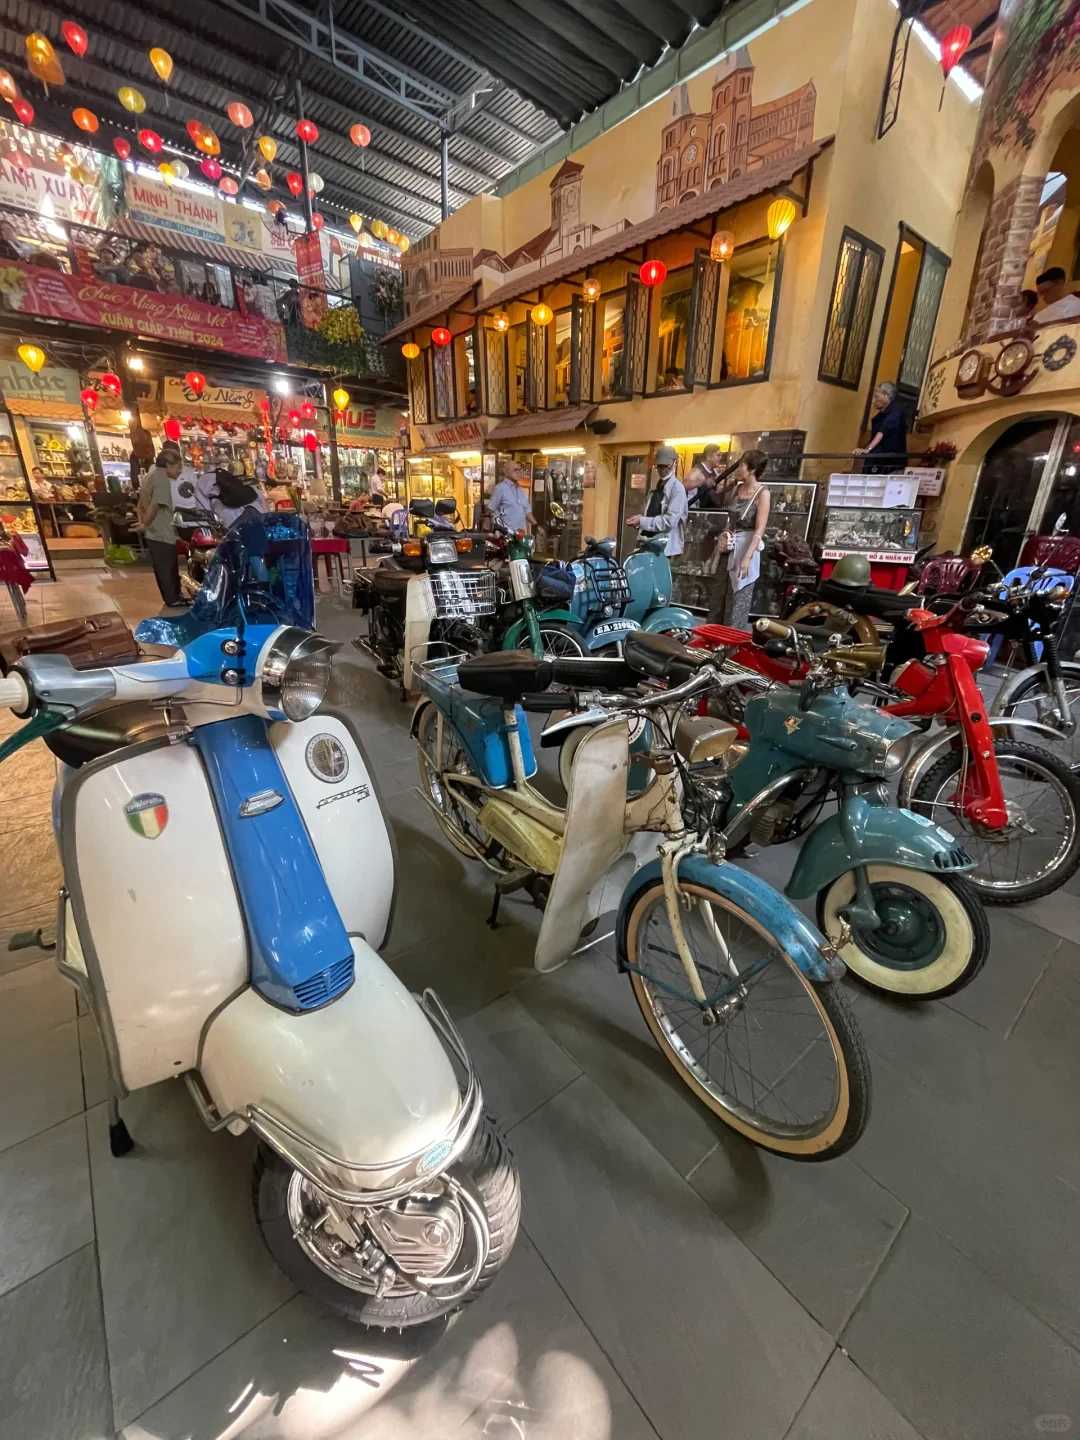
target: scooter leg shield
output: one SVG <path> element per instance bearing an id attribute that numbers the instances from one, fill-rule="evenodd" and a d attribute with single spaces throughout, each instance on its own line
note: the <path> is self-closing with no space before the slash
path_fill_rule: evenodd
<path id="1" fill-rule="evenodd" d="M 204 1035 L 199 1067 L 202 1083 L 219 1116 L 237 1133 L 248 1125 L 288 1160 L 330 1191 L 361 1198 L 442 1169 L 464 1148 L 480 1116 L 480 1088 L 468 1066 L 464 1092 L 447 1046 L 465 1053 L 450 1025 L 434 1008 L 427 1013 L 363 939 L 354 939 L 355 982 L 345 994 L 320 1009 L 294 1015 L 271 1004 L 249 987 L 216 1014 Z M 433 1018 L 447 1036 L 446 1045 L 436 1031 Z"/>
<path id="2" fill-rule="evenodd" d="M 848 798 L 842 811 L 821 822 L 804 841 L 784 893 L 796 900 L 812 897 L 855 866 L 884 864 L 940 874 L 970 870 L 974 866 L 958 840 L 927 817 L 869 801 L 862 795 Z"/>

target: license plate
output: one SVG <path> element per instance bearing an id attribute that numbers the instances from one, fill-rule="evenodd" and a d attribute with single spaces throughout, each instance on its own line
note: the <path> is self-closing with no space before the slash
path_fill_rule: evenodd
<path id="1" fill-rule="evenodd" d="M 625 634 L 639 628 L 636 622 L 624 621 L 600 622 L 593 627 L 592 635 L 619 634 Z"/>

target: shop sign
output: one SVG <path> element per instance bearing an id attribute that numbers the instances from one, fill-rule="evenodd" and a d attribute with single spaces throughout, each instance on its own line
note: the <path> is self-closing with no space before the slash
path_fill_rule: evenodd
<path id="1" fill-rule="evenodd" d="M 940 496 L 943 489 L 945 473 L 944 468 L 928 467 L 909 467 L 905 468 L 904 474 L 913 477 L 917 477 L 919 481 L 918 495 L 922 497 L 933 497 Z"/>
<path id="2" fill-rule="evenodd" d="M 347 438 L 353 435 L 386 437 L 396 439 L 401 423 L 400 412 L 391 408 L 350 406 L 346 412 L 344 420 L 339 426 L 339 432 Z"/>
<path id="3" fill-rule="evenodd" d="M 5 145 L 0 157 L 0 203 L 37 212 L 55 220 L 103 226 L 105 218 L 101 180 L 103 164 L 112 164 L 111 159 L 82 146 L 65 144 L 54 138 L 0 121 L 0 140 Z"/>
<path id="4" fill-rule="evenodd" d="M 287 360 L 284 330 L 278 322 L 251 315 L 244 316 L 180 295 L 151 292 L 5 260 L 0 262 L 0 307 L 15 312 L 61 319 L 74 323 L 120 330 L 202 348 L 280 362 Z"/>
<path id="5" fill-rule="evenodd" d="M 293 249 L 299 282 L 301 287 L 301 311 L 303 322 L 308 328 L 315 329 L 327 312 L 327 301 L 324 293 L 326 281 L 323 265 L 321 239 L 320 234 L 316 231 L 295 237 Z"/>
<path id="6" fill-rule="evenodd" d="M 630 489 L 638 491 L 644 491 L 647 487 L 647 474 L 643 472 L 631 473 L 630 484 Z"/>
<path id="7" fill-rule="evenodd" d="M 167 187 L 162 183 L 127 173 L 125 177 L 125 191 L 128 215 L 132 220 L 198 238 L 223 242 L 225 235 L 221 201 L 216 196 L 199 194 Z"/>
<path id="8" fill-rule="evenodd" d="M 224 408 L 251 412 L 259 410 L 265 392 L 254 387 L 232 387 L 208 383 L 200 397 L 189 391 L 182 379 L 170 376 L 164 379 L 164 400 L 166 407 L 172 407 L 196 405 L 205 407 Z"/>
<path id="9" fill-rule="evenodd" d="M 434 424 L 421 424 L 416 426 L 425 448 L 465 448 L 471 445 L 482 445 L 487 437 L 487 420 L 478 418 Z"/>
<path id="10" fill-rule="evenodd" d="M 865 557 L 868 562 L 904 565 L 912 563 L 915 557 L 915 551 L 872 550 L 868 551 L 831 548 L 824 548 L 821 553 L 824 560 L 839 560 L 852 553 Z"/>
<path id="11" fill-rule="evenodd" d="M 35 375 L 19 360 L 0 359 L 0 390 L 5 400 L 20 398 L 59 402 L 79 406 L 80 402 L 80 379 L 76 371 L 62 367 L 47 365 Z"/>

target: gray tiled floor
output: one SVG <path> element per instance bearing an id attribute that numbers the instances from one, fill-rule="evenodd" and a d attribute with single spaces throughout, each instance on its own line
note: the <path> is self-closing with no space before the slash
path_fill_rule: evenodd
<path id="1" fill-rule="evenodd" d="M 819 1166 L 792 1166 L 745 1145 L 696 1105 L 660 1059 L 605 943 L 547 978 L 530 968 L 537 913 L 512 896 L 494 934 L 484 924 L 490 896 L 479 874 L 442 843 L 414 795 L 407 706 L 349 651 L 343 653 L 337 692 L 361 712 L 398 844 L 401 890 L 388 957 L 411 986 L 435 985 L 460 1020 L 492 1109 L 510 1130 L 526 1188 L 525 1233 L 492 1292 L 433 1335 L 366 1336 L 294 1293 L 261 1248 L 250 1217 L 248 1145 L 203 1129 L 180 1086 L 161 1085 L 127 1102 L 137 1152 L 118 1162 L 107 1154 L 101 1043 L 41 949 L 5 950 L 10 934 L 49 925 L 56 871 L 46 819 L 52 762 L 39 744 L 0 772 L 0 1437 L 37 1440 L 444 1440 L 527 1436 L 539 1440 L 1013 1440 L 1080 1431 L 1080 1154 L 1075 1096 L 1080 1086 L 1080 891 L 1076 886 L 1025 909 L 991 912 L 995 950 L 978 982 L 946 1003 L 914 1008 L 851 990 L 874 1067 L 874 1110 L 866 1136 L 849 1157 Z M 115 605 L 133 620 L 152 608 L 146 572 L 84 573 L 30 593 L 39 613 L 55 617 Z M 324 600 L 322 627 L 342 639 L 355 632 L 352 614 Z M 791 854 L 774 849 L 755 862 L 769 879 L 784 879 Z"/>

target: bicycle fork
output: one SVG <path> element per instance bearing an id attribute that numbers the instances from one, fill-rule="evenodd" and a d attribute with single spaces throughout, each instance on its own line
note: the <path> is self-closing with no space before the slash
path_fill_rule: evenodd
<path id="1" fill-rule="evenodd" d="M 659 848 L 666 912 L 678 953 L 691 993 L 701 1012 L 703 1025 L 710 1026 L 719 1022 L 724 1013 L 745 997 L 745 987 L 741 984 L 725 997 L 721 1006 L 711 1003 L 706 994 L 699 971 L 686 938 L 682 922 L 680 899 L 689 908 L 692 902 L 690 897 L 681 895 L 678 884 L 678 867 L 684 857 L 703 847 L 697 839 L 682 838 L 663 843 Z M 706 901 L 699 901 L 698 906 L 705 926 L 722 959 L 723 965 L 735 979 L 739 980 L 739 973 L 713 915 L 711 907 Z"/>

